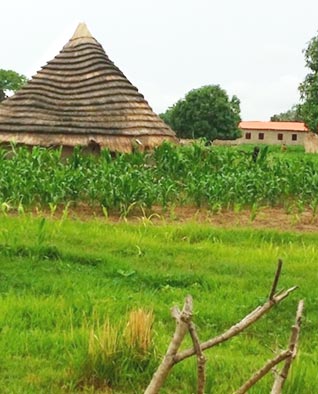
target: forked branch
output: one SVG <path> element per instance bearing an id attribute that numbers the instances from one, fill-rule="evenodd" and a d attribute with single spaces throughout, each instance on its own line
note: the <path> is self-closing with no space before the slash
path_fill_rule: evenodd
<path id="1" fill-rule="evenodd" d="M 269 294 L 269 298 L 263 305 L 259 306 L 240 321 L 222 334 L 200 344 L 198 336 L 194 325 L 191 320 L 193 307 L 191 295 L 187 297 L 182 311 L 180 312 L 176 307 L 172 311 L 172 315 L 176 321 L 176 329 L 168 348 L 167 352 L 152 379 L 144 394 L 158 394 L 160 389 L 173 366 L 183 360 L 196 354 L 198 363 L 198 387 L 197 394 L 204 394 L 205 376 L 205 364 L 206 360 L 203 351 L 226 341 L 239 334 L 262 317 L 266 313 L 271 310 L 274 305 L 278 304 L 286 298 L 292 292 L 297 289 L 297 285 L 284 291 L 277 292 L 277 287 L 281 273 L 282 261 L 279 260 L 273 283 Z M 298 335 L 297 340 L 293 341 L 295 345 L 293 349 L 291 347 L 271 360 L 246 383 L 252 385 L 268 372 L 274 366 L 283 360 L 290 358 L 294 353 L 297 346 Z M 178 350 L 188 330 L 193 341 L 193 347 L 185 350 L 178 353 Z M 236 392 L 239 394 L 246 392 L 246 390 Z M 272 394 L 278 394 L 278 392 L 272 392 Z M 242 388 L 238 390 L 244 390 L 244 385 Z"/>
<path id="2" fill-rule="evenodd" d="M 297 286 L 295 286 L 281 293 L 278 293 L 275 295 L 261 306 L 259 306 L 253 311 L 245 317 L 238 323 L 234 325 L 229 329 L 220 335 L 213 338 L 201 344 L 201 349 L 204 351 L 230 339 L 231 338 L 239 334 L 262 317 L 265 314 L 275 305 L 278 304 L 287 297 L 289 296 L 289 294 L 297 289 Z M 193 348 L 182 351 L 175 356 L 175 362 L 177 363 L 195 354 L 195 350 Z"/>
<path id="3" fill-rule="evenodd" d="M 167 351 L 162 362 L 155 373 L 151 381 L 144 394 L 153 394 L 158 393 L 163 384 L 171 369 L 175 363 L 174 358 L 188 330 L 188 323 L 191 319 L 192 315 L 193 304 L 191 296 L 187 296 L 181 313 L 176 307 L 172 309 L 172 315 L 176 322 L 176 326 L 174 334 Z"/>
<path id="4" fill-rule="evenodd" d="M 270 360 L 238 389 L 234 394 L 243 394 L 245 393 L 262 378 L 275 366 L 281 362 L 285 360 L 284 366 L 279 374 L 277 374 L 271 393 L 272 394 L 281 394 L 284 383 L 286 379 L 292 362 L 296 355 L 300 328 L 304 304 L 301 300 L 298 305 L 296 316 L 296 320 L 295 325 L 292 326 L 288 349 L 283 351 L 274 358 Z"/>

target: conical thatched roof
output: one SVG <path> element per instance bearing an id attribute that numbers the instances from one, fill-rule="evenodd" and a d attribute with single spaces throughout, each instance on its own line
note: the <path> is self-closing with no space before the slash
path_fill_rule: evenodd
<path id="1" fill-rule="evenodd" d="M 73 36 L 58 55 L 46 65 L 19 91 L 0 105 L 0 142 L 14 141 L 21 144 L 46 146 L 57 145 L 63 145 L 68 146 L 96 144 L 108 147 L 113 150 L 130 151 L 135 143 L 148 147 L 157 145 L 166 139 L 175 140 L 175 134 L 152 110 L 144 98 L 107 56 L 102 47 L 92 36 L 83 22 L 78 27 Z"/>

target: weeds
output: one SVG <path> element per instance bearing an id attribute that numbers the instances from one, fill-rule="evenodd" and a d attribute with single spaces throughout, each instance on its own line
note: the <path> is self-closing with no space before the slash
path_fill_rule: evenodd
<path id="1" fill-rule="evenodd" d="M 110 322 L 109 318 L 101 325 L 94 319 L 95 326 L 88 330 L 86 323 L 82 331 L 89 331 L 87 343 L 84 340 L 84 357 L 82 363 L 78 366 L 77 375 L 78 385 L 82 387 L 88 386 L 92 386 L 96 388 L 101 388 L 125 385 L 130 379 L 131 371 L 135 370 L 141 373 L 148 367 L 151 359 L 154 360 L 152 334 L 153 314 L 142 309 L 130 311 L 126 325 L 122 322 L 116 324 Z"/>
<path id="2" fill-rule="evenodd" d="M 147 312 L 142 309 L 130 311 L 128 322 L 124 332 L 124 336 L 127 344 L 130 349 L 135 349 L 143 354 L 145 354 L 149 351 L 152 344 L 152 335 L 151 331 L 154 318 L 152 312 Z"/>

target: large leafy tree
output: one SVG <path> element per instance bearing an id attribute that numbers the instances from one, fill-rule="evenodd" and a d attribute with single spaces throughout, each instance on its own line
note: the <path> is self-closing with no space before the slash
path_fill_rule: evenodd
<path id="1" fill-rule="evenodd" d="M 290 121 L 299 122 L 303 121 L 301 114 L 301 106 L 298 104 L 291 106 L 291 109 L 290 109 L 285 112 L 273 115 L 270 119 L 272 121 Z"/>
<path id="2" fill-rule="evenodd" d="M 24 75 L 19 74 L 15 71 L 9 70 L 0 69 L 0 102 L 6 98 L 8 92 L 14 92 L 16 91 L 26 83 L 27 79 Z"/>
<path id="3" fill-rule="evenodd" d="M 208 85 L 197 89 L 191 90 L 186 96 L 171 107 L 163 114 L 159 116 L 174 130 L 179 138 L 198 138 L 203 137 L 212 140 L 217 138 L 222 139 L 235 139 L 241 135 L 238 125 L 240 121 L 240 101 L 235 95 L 230 99 L 226 92 L 218 85 Z"/>
<path id="4" fill-rule="evenodd" d="M 299 89 L 301 96 L 301 116 L 309 129 L 313 132 L 318 133 L 318 35 L 310 40 L 307 47 L 304 51 L 305 57 L 305 64 L 309 71 L 304 80 L 300 85 Z"/>

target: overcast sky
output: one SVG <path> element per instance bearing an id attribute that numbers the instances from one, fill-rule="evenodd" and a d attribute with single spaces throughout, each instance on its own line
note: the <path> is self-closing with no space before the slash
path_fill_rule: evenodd
<path id="1" fill-rule="evenodd" d="M 231 95 L 236 94 L 241 101 L 241 115 L 244 120 L 268 120 L 272 114 L 287 110 L 300 99 L 297 88 L 306 73 L 302 50 L 318 30 L 318 0 L 310 0 L 130 0 L 56 0 L 52 1 L 26 0 L 1 0 L 0 11 L 1 16 L 0 31 L 0 68 L 11 69 L 30 77 L 57 54 L 71 37 L 79 22 L 85 22 L 93 35 L 102 45 L 110 58 L 145 97 L 156 112 L 160 113 L 173 104 L 190 90 L 208 84 L 218 84 Z"/>

